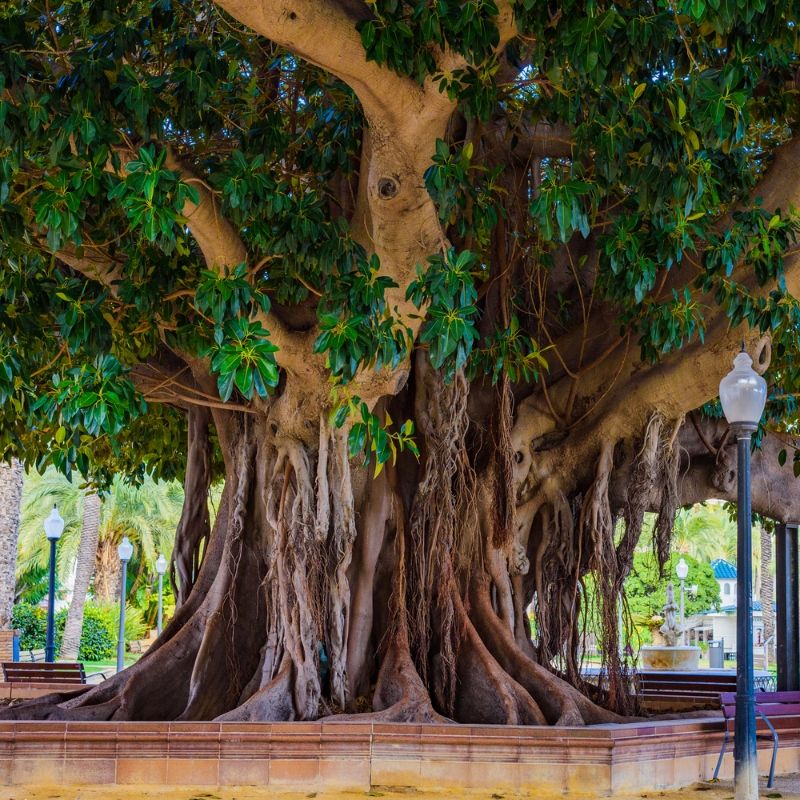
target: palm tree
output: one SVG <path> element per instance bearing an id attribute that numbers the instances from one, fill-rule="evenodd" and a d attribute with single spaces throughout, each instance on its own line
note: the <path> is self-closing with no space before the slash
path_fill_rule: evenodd
<path id="1" fill-rule="evenodd" d="M 23 484 L 23 465 L 18 459 L 11 459 L 10 463 L 0 463 L 0 628 L 9 628 L 15 595 L 15 583 L 20 509 Z"/>
<path id="2" fill-rule="evenodd" d="M 673 548 L 680 553 L 688 554 L 701 561 L 709 562 L 717 558 L 735 561 L 736 553 L 736 525 L 723 504 L 714 502 L 708 502 L 680 510 L 676 516 L 673 532 Z"/>
<path id="3" fill-rule="evenodd" d="M 44 533 L 43 523 L 54 503 L 57 507 L 66 524 L 57 549 L 57 586 L 63 586 L 69 583 L 79 544 L 81 517 L 80 509 L 81 495 L 79 488 L 54 469 L 49 469 L 43 474 L 33 472 L 29 474 L 24 487 L 20 522 L 17 565 L 17 595 L 33 603 L 38 603 L 47 592 L 47 574 L 49 555 L 49 545 Z"/>
<path id="4" fill-rule="evenodd" d="M 171 554 L 173 548 L 175 532 L 180 515 L 183 499 L 183 488 L 177 483 L 157 482 L 148 477 L 138 488 L 118 479 L 114 481 L 109 494 L 103 504 L 94 586 L 95 595 L 99 601 L 113 602 L 118 598 L 120 573 L 117 548 L 126 535 L 134 546 L 134 556 L 128 568 L 133 581 L 128 588 L 128 596 L 134 596 L 141 583 L 152 578 L 153 566 L 159 553 Z"/>
<path id="5" fill-rule="evenodd" d="M 63 660 L 73 661 L 78 658 L 85 606 L 91 579 L 94 572 L 99 538 L 101 501 L 96 491 L 88 490 L 84 492 L 80 538 L 72 597 L 67 616 L 60 655 Z"/>
<path id="6" fill-rule="evenodd" d="M 99 531 L 94 568 L 93 595 L 100 601 L 118 601 L 119 563 L 116 548 L 126 535 L 134 545 L 134 556 L 128 570 L 134 579 L 127 596 L 133 596 L 142 581 L 154 581 L 153 564 L 159 552 L 171 553 L 183 498 L 183 488 L 177 483 L 158 482 L 147 476 L 140 486 L 133 486 L 120 479 L 115 480 L 101 502 Z M 17 571 L 20 594 L 26 589 L 31 590 L 30 599 L 35 602 L 42 596 L 36 596 L 36 579 L 47 564 L 48 550 L 42 527 L 43 520 L 55 501 L 66 524 L 58 550 L 58 581 L 63 585 L 78 560 L 81 541 L 83 494 L 79 486 L 51 468 L 41 475 L 35 475 L 26 486 L 20 530 L 19 557 Z"/>

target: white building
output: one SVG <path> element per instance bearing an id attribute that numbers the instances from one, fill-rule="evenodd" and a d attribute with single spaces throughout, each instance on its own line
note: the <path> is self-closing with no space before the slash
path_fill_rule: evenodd
<path id="1" fill-rule="evenodd" d="M 723 640 L 724 653 L 733 653 L 736 649 L 737 571 L 734 565 L 723 559 L 716 559 L 710 564 L 720 588 L 721 606 L 719 610 L 710 610 L 694 616 L 687 620 L 688 637 L 691 644 L 713 640 L 718 641 Z M 754 646 L 758 647 L 764 644 L 764 627 L 761 600 L 753 600 L 753 626 Z"/>

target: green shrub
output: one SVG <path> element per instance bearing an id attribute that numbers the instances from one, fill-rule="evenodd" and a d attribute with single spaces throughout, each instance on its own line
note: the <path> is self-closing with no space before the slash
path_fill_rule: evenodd
<path id="1" fill-rule="evenodd" d="M 145 623 L 142 611 L 136 607 L 130 605 L 126 605 L 125 632 L 125 638 L 126 642 L 143 638 L 146 632 L 147 627 Z M 108 603 L 106 604 L 95 604 L 94 608 L 106 618 L 109 620 L 110 628 L 113 633 L 113 638 L 115 645 L 117 636 L 119 617 L 119 603 Z"/>
<path id="2" fill-rule="evenodd" d="M 79 657 L 81 661 L 100 661 L 113 656 L 115 651 L 117 636 L 117 623 L 114 618 L 113 614 L 109 614 L 103 607 L 87 603 L 84 608 L 84 618 L 80 644 Z"/>
<path id="3" fill-rule="evenodd" d="M 83 661 L 98 661 L 113 657 L 116 647 L 118 619 L 118 604 L 98 605 L 87 602 L 84 607 L 84 617 L 78 658 Z M 20 633 L 20 650 L 44 649 L 46 641 L 46 627 L 47 613 L 45 608 L 24 603 L 19 603 L 13 607 L 12 624 Z M 68 610 L 63 609 L 55 615 L 55 643 L 57 656 L 60 650 Z M 131 609 L 127 609 L 126 613 L 130 614 Z M 126 634 L 129 627 L 126 623 Z"/>
<path id="4" fill-rule="evenodd" d="M 126 605 L 125 634 L 126 641 L 138 640 L 143 638 L 147 631 L 147 627 L 142 610 L 136 606 Z"/>
<path id="5" fill-rule="evenodd" d="M 46 637 L 46 613 L 45 609 L 26 603 L 18 603 L 12 609 L 12 627 L 20 631 L 20 649 L 27 650 L 44 648 Z"/>

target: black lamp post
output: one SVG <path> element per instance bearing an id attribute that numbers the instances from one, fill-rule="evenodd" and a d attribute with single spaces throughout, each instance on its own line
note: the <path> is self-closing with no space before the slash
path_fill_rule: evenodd
<path id="1" fill-rule="evenodd" d="M 56 568 L 56 545 L 63 532 L 65 522 L 58 512 L 56 504 L 54 504 L 51 513 L 44 523 L 45 532 L 50 545 L 48 600 L 45 657 L 45 661 L 52 663 L 55 659 L 55 646 L 54 613 Z"/>
<path id="2" fill-rule="evenodd" d="M 754 685 L 752 609 L 752 529 L 750 467 L 751 438 L 757 427 L 765 405 L 767 393 L 766 381 L 752 369 L 752 360 L 743 349 L 734 359 L 734 369 L 720 382 L 720 398 L 724 414 L 737 439 L 737 513 L 738 527 L 737 550 L 737 681 L 734 753 L 734 787 L 736 800 L 758 800 L 757 752 Z"/>
<path id="3" fill-rule="evenodd" d="M 133 554 L 133 546 L 126 535 L 122 542 L 118 547 L 118 553 L 121 563 L 120 611 L 119 622 L 117 657 L 117 672 L 121 672 L 124 668 L 125 638 L 125 619 L 127 587 L 127 566 Z"/>

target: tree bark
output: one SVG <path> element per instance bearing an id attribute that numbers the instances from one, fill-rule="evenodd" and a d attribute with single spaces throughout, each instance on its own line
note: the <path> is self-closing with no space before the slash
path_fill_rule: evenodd
<path id="1" fill-rule="evenodd" d="M 91 579 L 95 568 L 99 536 L 101 503 L 98 495 L 90 490 L 84 493 L 81 529 L 73 593 L 67 616 L 60 654 L 61 660 L 74 661 L 78 659 L 83 626 L 84 610 Z"/>
<path id="2" fill-rule="evenodd" d="M 113 603 L 119 599 L 120 568 L 116 542 L 112 538 L 106 537 L 100 540 L 97 548 L 94 577 L 94 594 L 98 602 L 105 603 Z"/>
<path id="3" fill-rule="evenodd" d="M 22 462 L 13 458 L 10 463 L 0 463 L 0 628 L 9 628 L 11 624 L 11 616 L 14 603 L 16 582 L 17 543 L 18 539 L 24 473 Z"/>

